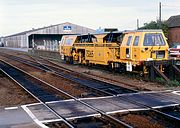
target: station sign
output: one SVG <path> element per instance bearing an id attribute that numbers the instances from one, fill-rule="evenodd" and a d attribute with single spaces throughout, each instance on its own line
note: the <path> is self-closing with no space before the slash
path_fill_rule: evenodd
<path id="1" fill-rule="evenodd" d="M 71 31 L 72 29 L 72 27 L 70 26 L 63 26 L 63 30 L 67 31 Z"/>

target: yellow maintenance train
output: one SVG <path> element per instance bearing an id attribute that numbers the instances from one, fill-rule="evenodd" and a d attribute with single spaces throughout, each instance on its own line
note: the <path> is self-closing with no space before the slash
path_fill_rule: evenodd
<path id="1" fill-rule="evenodd" d="M 107 65 L 110 69 L 114 70 L 118 70 L 120 72 L 128 71 L 133 72 L 139 72 L 141 75 L 149 73 L 151 63 L 154 67 L 156 71 L 157 69 L 159 73 L 164 71 L 166 64 L 165 64 L 168 59 L 168 50 L 169 46 L 163 33 L 162 30 L 138 30 L 134 31 L 114 32 L 98 34 L 76 35 L 67 35 L 63 36 L 62 41 L 60 47 L 60 53 L 63 59 L 71 63 L 78 63 L 87 65 L 92 64 Z"/>

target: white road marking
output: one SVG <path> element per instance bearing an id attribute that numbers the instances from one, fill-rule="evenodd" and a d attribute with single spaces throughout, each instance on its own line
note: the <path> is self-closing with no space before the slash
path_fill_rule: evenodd
<path id="1" fill-rule="evenodd" d="M 8 110 L 18 109 L 20 107 L 8 107 L 3 109 Z"/>
<path id="2" fill-rule="evenodd" d="M 21 107 L 23 108 L 28 115 L 32 118 L 34 122 L 43 128 L 50 128 L 48 127 L 39 121 L 32 112 L 28 109 L 26 105 L 22 105 Z"/>
<path id="3" fill-rule="evenodd" d="M 174 91 L 171 93 L 178 95 L 180 95 L 180 91 Z"/>

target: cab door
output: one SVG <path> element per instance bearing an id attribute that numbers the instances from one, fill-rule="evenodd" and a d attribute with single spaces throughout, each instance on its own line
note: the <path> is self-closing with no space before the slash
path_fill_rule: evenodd
<path id="1" fill-rule="evenodd" d="M 128 60 L 132 60 L 132 46 L 133 36 L 134 38 L 133 34 L 131 35 L 129 35 L 126 45 L 125 54 L 126 59 Z"/>
<path id="2" fill-rule="evenodd" d="M 138 35 L 137 34 L 134 38 L 134 40 L 132 44 L 132 59 L 135 60 L 139 60 L 140 49 L 139 46 L 140 36 Z"/>

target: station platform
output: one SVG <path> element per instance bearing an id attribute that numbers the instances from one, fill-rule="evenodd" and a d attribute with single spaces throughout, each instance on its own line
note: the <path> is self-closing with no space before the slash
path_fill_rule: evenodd
<path id="1" fill-rule="evenodd" d="M 180 95 L 179 91 L 166 91 L 162 92 L 145 92 L 126 94 L 122 94 L 118 96 L 114 97 L 112 96 L 104 97 L 84 98 L 76 100 L 72 99 L 68 100 L 57 101 L 47 102 L 46 104 L 59 114 L 62 117 L 68 120 L 76 119 L 85 117 L 89 117 L 102 116 L 96 111 L 100 111 L 107 114 L 113 114 L 127 112 L 147 110 L 161 108 L 171 107 L 175 106 L 180 105 Z M 0 111 L 0 115 L 6 115 L 4 117 L 0 116 L 0 127 L 3 126 L 8 125 L 10 119 L 13 123 L 11 124 L 15 125 L 19 123 L 24 124 L 28 123 L 32 124 L 34 122 L 33 121 L 40 126 L 46 124 L 44 123 L 62 121 L 61 117 L 60 119 L 53 113 L 42 104 L 40 103 L 36 103 L 34 104 L 23 105 L 19 108 L 14 110 L 8 110 Z M 15 119 L 12 119 L 12 117 L 16 117 Z M 19 115 L 17 117 L 15 115 Z M 89 106 L 86 105 L 88 104 Z"/>

